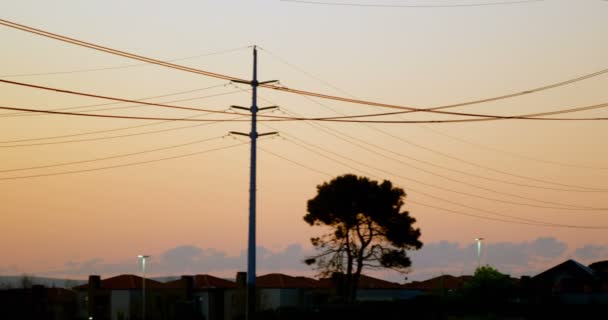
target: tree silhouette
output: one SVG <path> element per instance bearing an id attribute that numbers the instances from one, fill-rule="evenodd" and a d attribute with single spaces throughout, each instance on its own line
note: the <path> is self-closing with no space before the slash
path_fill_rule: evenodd
<path id="1" fill-rule="evenodd" d="M 513 285 L 509 276 L 501 273 L 496 269 L 489 265 L 477 267 L 472 278 L 464 284 L 465 293 L 470 302 L 482 305 L 490 305 L 507 303 L 512 293 Z"/>
<path id="2" fill-rule="evenodd" d="M 401 211 L 405 194 L 404 190 L 393 186 L 391 182 L 386 180 L 381 183 L 347 173 L 317 187 L 317 195 L 308 201 L 307 212 L 303 219 L 312 226 L 327 226 L 330 230 L 327 234 L 311 238 L 311 242 L 319 253 L 305 260 L 308 265 L 315 264 L 320 276 L 344 275 L 344 286 L 347 302 L 354 302 L 361 273 L 364 268 L 388 268 L 405 273 L 412 264 L 405 250 L 420 249 L 423 243 L 419 241 L 420 230 L 412 227 L 416 220 L 406 211 Z"/>

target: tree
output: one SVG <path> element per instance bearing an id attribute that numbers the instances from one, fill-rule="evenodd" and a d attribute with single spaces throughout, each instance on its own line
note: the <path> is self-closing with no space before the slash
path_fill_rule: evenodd
<path id="1" fill-rule="evenodd" d="M 347 301 L 354 302 L 361 273 L 364 268 L 388 268 L 402 272 L 407 272 L 411 262 L 405 250 L 420 249 L 423 243 L 419 241 L 420 230 L 412 227 L 416 220 L 406 211 L 401 211 L 405 194 L 404 190 L 393 186 L 391 182 L 386 180 L 381 183 L 347 173 L 317 187 L 317 195 L 308 201 L 307 210 L 304 220 L 312 226 L 326 226 L 331 230 L 322 236 L 311 238 L 311 242 L 319 253 L 305 260 L 308 265 L 315 264 L 320 276 L 326 277 L 336 274 L 343 274 Z"/>
<path id="2" fill-rule="evenodd" d="M 19 279 L 19 284 L 21 288 L 30 288 L 33 286 L 34 282 L 34 280 L 32 276 L 25 274 L 23 274 Z"/>
<path id="3" fill-rule="evenodd" d="M 496 269 L 489 265 L 477 267 L 472 278 L 464 284 L 465 293 L 470 300 L 471 303 L 476 303 L 482 305 L 494 305 L 507 303 L 512 293 L 513 284 L 509 276 L 501 273 Z"/>

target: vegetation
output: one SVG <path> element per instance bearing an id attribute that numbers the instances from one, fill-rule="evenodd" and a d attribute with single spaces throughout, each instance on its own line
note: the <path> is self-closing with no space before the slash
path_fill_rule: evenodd
<path id="1" fill-rule="evenodd" d="M 486 265 L 477 268 L 473 276 L 470 281 L 466 282 L 464 288 L 466 297 L 471 301 L 483 304 L 502 304 L 507 303 L 514 287 L 509 276 L 501 273 L 493 267 Z"/>
<path id="2" fill-rule="evenodd" d="M 337 273 L 345 276 L 344 283 L 345 295 L 348 302 L 354 302 L 361 272 L 365 268 L 389 268 L 405 273 L 412 264 L 405 250 L 421 249 L 423 243 L 419 241 L 420 231 L 412 226 L 416 221 L 407 211 L 401 211 L 405 194 L 404 190 L 393 186 L 391 182 L 386 180 L 380 183 L 363 177 L 347 174 L 336 178 L 317 187 L 317 195 L 308 201 L 307 212 L 303 219 L 312 226 L 329 226 L 330 232 L 319 237 L 314 237 L 310 240 L 319 253 L 305 260 L 308 265 L 316 264 L 319 275 L 328 277 Z"/>

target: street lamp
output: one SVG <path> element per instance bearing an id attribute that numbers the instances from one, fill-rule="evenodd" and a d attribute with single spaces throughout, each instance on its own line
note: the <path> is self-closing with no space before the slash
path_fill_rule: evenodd
<path id="1" fill-rule="evenodd" d="M 145 275 L 146 259 L 150 258 L 150 256 L 148 255 L 139 255 L 137 256 L 142 262 L 142 311 L 142 319 L 145 320 L 145 312 L 146 308 L 145 299 Z"/>
<path id="2" fill-rule="evenodd" d="M 479 237 L 474 239 L 477 243 L 477 252 L 478 264 L 478 268 L 480 268 L 481 264 L 481 257 L 482 241 L 485 239 L 481 237 Z"/>

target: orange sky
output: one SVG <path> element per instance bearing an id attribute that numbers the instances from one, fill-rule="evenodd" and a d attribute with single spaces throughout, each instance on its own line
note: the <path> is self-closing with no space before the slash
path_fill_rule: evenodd
<path id="1" fill-rule="evenodd" d="M 524 91 L 605 69 L 608 52 L 608 4 L 598 1 L 548 1 L 525 4 L 454 8 L 380 8 L 316 6 L 276 1 L 186 1 L 178 5 L 163 1 L 106 1 L 95 3 L 75 1 L 52 2 L 25 1 L 0 3 L 4 19 L 121 50 L 165 60 L 188 58 L 174 63 L 243 78 L 251 77 L 251 44 L 260 45 L 260 79 L 278 79 L 287 87 L 421 108 L 450 104 Z M 531 226 L 478 219 L 440 210 L 435 207 L 495 218 L 489 212 L 566 225 L 608 226 L 608 210 L 572 210 L 541 208 L 568 205 L 608 209 L 607 192 L 579 192 L 550 190 L 537 187 L 573 189 L 540 181 L 608 190 L 608 130 L 604 121 L 564 122 L 509 120 L 456 124 L 360 124 L 260 123 L 260 132 L 279 131 L 282 138 L 260 139 L 258 182 L 258 244 L 279 253 L 290 244 L 300 244 L 308 251 L 308 239 L 319 232 L 302 221 L 307 200 L 315 195 L 315 186 L 337 175 L 350 172 L 393 181 L 408 192 L 408 210 L 417 218 L 424 242 L 431 245 L 445 240 L 468 247 L 476 236 L 484 236 L 488 243 L 529 243 L 543 237 L 555 238 L 568 246 L 556 259 L 576 256 L 575 250 L 584 246 L 608 247 L 605 231 Z M 249 131 L 247 122 L 225 122 L 175 130 L 195 123 L 165 123 L 115 131 L 46 140 L 19 141 L 116 129 L 152 123 L 147 121 L 43 115 L 25 116 L 2 110 L 0 117 L 0 197 L 2 220 L 0 274 L 49 273 L 70 276 L 65 263 L 101 259 L 109 263 L 128 261 L 142 252 L 158 257 L 171 248 L 187 245 L 237 256 L 246 246 L 249 168 L 249 149 L 246 145 L 189 157 L 106 170 L 13 180 L 6 178 L 84 170 L 189 154 L 247 142 L 235 137 L 219 138 L 231 131 Z M 159 102 L 198 98 L 173 104 L 224 111 L 231 105 L 250 105 L 249 93 L 224 81 L 154 66 L 83 48 L 0 26 L 2 44 L 0 78 L 79 91 L 136 99 L 204 88 L 195 92 L 149 100 Z M 452 109 L 463 112 L 508 115 L 550 111 L 606 103 L 608 74 L 518 98 Z M 392 111 L 261 90 L 260 106 L 276 104 L 281 108 L 274 115 L 326 116 Z M 76 107 L 110 102 L 0 84 L 0 106 L 45 109 Z M 196 113 L 143 106 L 122 110 L 105 110 L 97 113 L 159 117 L 188 117 Z M 14 171 L 10 170 L 102 158 L 177 145 L 210 138 L 219 139 L 134 156 L 48 168 Z M 436 114 L 413 114 L 389 118 L 393 120 L 447 119 Z M 607 117 L 607 109 L 562 115 L 570 117 Z M 130 106 L 122 103 L 77 109 L 81 111 Z M 483 167 L 531 178 L 523 179 L 483 169 Z M 266 150 L 316 170 L 311 170 L 275 156 Z"/>

